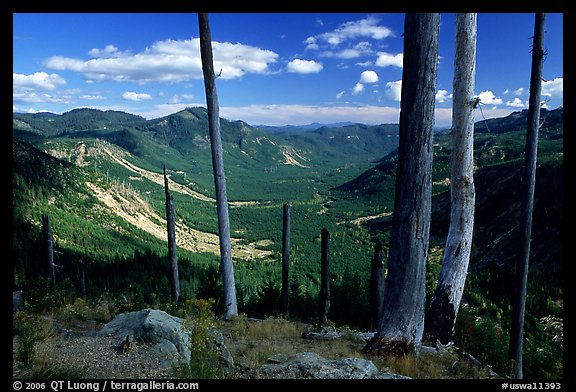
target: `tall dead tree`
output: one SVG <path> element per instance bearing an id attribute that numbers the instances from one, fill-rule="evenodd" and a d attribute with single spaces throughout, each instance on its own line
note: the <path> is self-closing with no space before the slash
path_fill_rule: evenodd
<path id="1" fill-rule="evenodd" d="M 536 13 L 535 20 L 533 42 L 528 117 L 524 169 L 522 181 L 522 199 L 520 215 L 520 232 L 519 255 L 516 266 L 516 276 L 515 295 L 512 308 L 512 319 L 509 352 L 509 357 L 515 361 L 515 378 L 523 379 L 522 351 L 523 347 L 525 309 L 530 253 L 531 233 L 536 173 L 538 141 L 538 133 L 540 125 L 540 106 L 543 62 L 545 57 L 544 38 L 546 13 Z"/>
<path id="2" fill-rule="evenodd" d="M 319 300 L 319 320 L 321 324 L 327 321 L 330 307 L 330 270 L 329 266 L 330 248 L 330 236 L 329 232 L 325 227 L 321 231 L 321 282 Z"/>
<path id="3" fill-rule="evenodd" d="M 238 314 L 234 270 L 232 257 L 227 192 L 220 130 L 218 97 L 216 88 L 211 37 L 208 14 L 198 13 L 200 37 L 200 49 L 206 97 L 212 158 L 216 197 L 219 233 L 220 255 L 220 271 L 222 278 L 224 295 L 225 319 L 229 319 Z"/>
<path id="4" fill-rule="evenodd" d="M 85 276 L 85 272 L 86 268 L 84 262 L 81 260 L 79 260 L 77 266 L 77 272 L 80 295 L 80 296 L 85 299 L 87 298 L 86 281 Z"/>
<path id="5" fill-rule="evenodd" d="M 382 315 L 384 296 L 385 281 L 384 268 L 382 260 L 382 245 L 378 242 L 375 247 L 374 255 L 372 261 L 371 270 L 370 293 L 371 317 L 371 324 L 372 330 L 378 330 Z"/>
<path id="6" fill-rule="evenodd" d="M 285 317 L 289 318 L 289 276 L 290 254 L 290 217 L 291 205 L 287 203 L 283 205 L 283 220 L 282 255 L 282 288 L 281 297 L 282 307 Z"/>
<path id="7" fill-rule="evenodd" d="M 166 202 L 167 240 L 168 238 L 168 256 L 170 264 L 171 298 L 172 302 L 178 302 L 180 291 L 178 266 L 176 242 L 175 225 L 174 200 L 169 188 L 169 182 L 166 173 L 166 168 L 164 164 L 163 170 L 164 176 L 164 183 Z"/>
<path id="8" fill-rule="evenodd" d="M 51 289 L 55 289 L 56 284 L 55 277 L 54 260 L 53 239 L 52 230 L 49 215 L 45 213 L 42 215 L 43 233 L 43 237 L 45 245 L 45 251 L 48 269 L 49 285 Z"/>
<path id="9" fill-rule="evenodd" d="M 476 105 L 474 98 L 474 86 L 476 58 L 476 35 L 477 15 L 473 13 L 461 13 L 456 15 L 455 26 L 456 31 L 453 90 L 451 175 L 450 179 L 451 203 L 450 224 L 438 283 L 425 319 L 424 339 L 433 342 L 439 341 L 445 345 L 452 340 L 455 323 L 464 289 L 471 251 L 474 223 L 475 200 L 473 148 L 474 144 L 474 109 Z"/>
<path id="10" fill-rule="evenodd" d="M 388 352 L 398 353 L 416 352 L 420 349 L 424 327 L 426 264 L 428 250 L 431 203 L 434 109 L 438 58 L 439 14 L 421 14 L 409 13 L 405 15 L 404 34 L 404 49 L 399 132 L 398 163 L 396 179 L 395 202 L 388 261 L 388 272 L 385 286 L 382 317 L 379 330 L 362 351 L 371 353 Z"/>

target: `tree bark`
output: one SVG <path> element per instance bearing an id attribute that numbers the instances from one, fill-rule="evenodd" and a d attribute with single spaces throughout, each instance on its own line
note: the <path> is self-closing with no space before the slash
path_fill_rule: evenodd
<path id="1" fill-rule="evenodd" d="M 370 297 L 371 305 L 371 322 L 372 330 L 378 330 L 380 326 L 379 324 L 382 318 L 383 305 L 384 297 L 385 281 L 384 268 L 382 260 L 382 245 L 378 242 L 376 245 L 371 267 Z"/>
<path id="2" fill-rule="evenodd" d="M 290 218 L 291 204 L 283 204 L 283 230 L 282 253 L 282 290 L 281 295 L 282 307 L 285 317 L 289 318 L 289 276 L 290 254 Z"/>
<path id="3" fill-rule="evenodd" d="M 330 236 L 329 232 L 325 227 L 321 231 L 321 283 L 319 301 L 319 320 L 321 324 L 327 321 L 330 307 L 330 270 L 329 266 L 330 246 Z"/>
<path id="4" fill-rule="evenodd" d="M 474 144 L 474 89 L 476 46 L 476 27 L 477 15 L 473 13 L 456 14 L 456 26 L 453 97 L 452 134 L 451 205 L 450 225 L 443 257 L 442 266 L 437 287 L 426 315 L 424 340 L 435 342 L 439 340 L 442 344 L 448 344 L 452 339 L 456 320 L 465 284 L 472 244 L 474 221 L 475 201 L 473 148 Z"/>
<path id="5" fill-rule="evenodd" d="M 166 214 L 167 228 L 168 250 L 168 256 L 170 264 L 171 299 L 175 303 L 179 301 L 180 291 L 178 266 L 175 229 L 175 218 L 173 197 L 169 190 L 169 183 L 165 166 L 163 167 L 164 174 L 164 182 L 166 201 Z"/>
<path id="6" fill-rule="evenodd" d="M 211 38 L 208 14 L 198 13 L 200 37 L 200 47 L 205 88 L 208 116 L 213 168 L 216 196 L 219 233 L 220 255 L 220 270 L 223 284 L 225 313 L 225 319 L 229 319 L 238 314 L 237 306 L 234 268 L 232 259 L 230 230 L 226 184 L 219 119 L 219 107 L 215 79 Z"/>
<path id="7" fill-rule="evenodd" d="M 45 213 L 42 215 L 43 231 L 43 235 L 45 243 L 46 248 L 46 257 L 48 268 L 49 287 L 53 290 L 56 286 L 55 275 L 54 262 L 53 239 L 52 231 L 51 226 L 49 215 Z"/>
<path id="8" fill-rule="evenodd" d="M 537 12 L 535 19 L 533 42 L 527 132 L 525 150 L 525 159 L 522 183 L 522 199 L 520 215 L 520 231 L 519 256 L 516 267 L 516 275 L 515 296 L 512 308 L 512 323 L 509 350 L 509 357 L 515 361 L 515 378 L 523 379 L 522 351 L 523 347 L 525 310 L 530 251 L 531 233 L 537 160 L 538 136 L 540 117 L 540 105 L 543 61 L 545 56 L 544 41 L 545 20 L 546 14 Z"/>
<path id="9" fill-rule="evenodd" d="M 428 250 L 431 203 L 431 180 L 433 140 L 434 110 L 438 57 L 439 14 L 410 14 L 405 15 L 404 36 L 404 52 L 399 133 L 398 164 L 396 181 L 395 202 L 388 262 L 388 272 L 385 288 L 382 318 L 379 331 L 364 348 L 364 352 L 378 353 L 382 351 L 395 353 L 418 352 L 421 345 L 424 326 L 426 261 Z"/>

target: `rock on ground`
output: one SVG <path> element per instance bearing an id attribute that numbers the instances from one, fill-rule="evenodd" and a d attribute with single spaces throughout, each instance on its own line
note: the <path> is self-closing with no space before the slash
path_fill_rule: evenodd
<path id="1" fill-rule="evenodd" d="M 189 329 L 192 325 L 186 327 L 183 319 L 170 315 L 163 311 L 151 309 L 145 309 L 139 311 L 120 314 L 107 324 L 98 332 L 97 336 L 112 336 L 118 340 L 118 346 L 129 335 L 130 341 L 139 340 L 151 344 L 161 361 L 163 366 L 167 368 L 174 364 L 189 364 L 191 355 Z M 227 367 L 234 367 L 234 362 L 232 356 L 224 344 L 223 335 L 217 330 L 213 331 L 214 339 L 223 363 Z"/>
<path id="2" fill-rule="evenodd" d="M 261 378 L 280 379 L 294 379 L 298 378 L 313 379 L 357 379 L 408 378 L 397 374 L 380 372 L 373 363 L 372 361 L 360 358 L 349 358 L 334 360 L 327 360 L 315 353 L 311 352 L 304 352 L 291 355 L 275 355 L 269 358 L 268 363 L 261 366 L 259 370 L 259 374 Z"/>
<path id="3" fill-rule="evenodd" d="M 131 341 L 138 340 L 152 344 L 162 363 L 165 367 L 169 367 L 174 363 L 189 363 L 190 359 L 190 338 L 183 325 L 183 319 L 172 316 L 163 311 L 151 309 L 146 309 L 138 311 L 120 314 L 102 328 L 97 334 L 99 336 L 112 336 L 118 340 L 118 346 L 128 335 Z"/>

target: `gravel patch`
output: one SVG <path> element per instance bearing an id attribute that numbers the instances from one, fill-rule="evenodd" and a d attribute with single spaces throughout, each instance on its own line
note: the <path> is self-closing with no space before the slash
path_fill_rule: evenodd
<path id="1" fill-rule="evenodd" d="M 109 337 L 83 336 L 76 333 L 62 332 L 53 337 L 37 343 L 35 356 L 38 363 L 58 368 L 80 369 L 85 377 L 91 379 L 151 379 L 174 378 L 174 371 L 163 367 L 152 345 L 137 341 L 132 343 L 129 351 L 122 354 L 118 348 L 117 338 Z M 32 372 L 28 369 L 23 369 L 14 360 L 13 373 L 13 378 L 29 378 Z M 15 359 L 18 342 L 17 337 L 13 338 L 13 356 Z"/>

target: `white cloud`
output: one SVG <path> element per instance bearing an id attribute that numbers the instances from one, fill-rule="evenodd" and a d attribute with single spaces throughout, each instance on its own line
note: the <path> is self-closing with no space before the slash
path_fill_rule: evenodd
<path id="1" fill-rule="evenodd" d="M 503 100 L 501 98 L 497 98 L 493 93 L 492 91 L 488 90 L 480 93 L 478 96 L 480 99 L 480 103 L 482 104 L 486 104 L 499 105 L 503 104 Z"/>
<path id="2" fill-rule="evenodd" d="M 322 63 L 317 62 L 313 60 L 294 59 L 288 63 L 286 68 L 288 72 L 295 73 L 306 74 L 315 73 L 319 73 L 323 68 Z"/>
<path id="3" fill-rule="evenodd" d="M 376 72 L 371 70 L 367 70 L 362 72 L 360 78 L 360 83 L 374 83 L 378 82 L 379 78 L 377 73 Z"/>
<path id="4" fill-rule="evenodd" d="M 96 58 L 100 57 L 105 58 L 117 57 L 123 54 L 118 50 L 118 48 L 113 45 L 107 45 L 104 49 L 92 48 L 88 53 L 91 57 Z"/>
<path id="5" fill-rule="evenodd" d="M 516 108 L 521 108 L 526 107 L 526 105 L 520 98 L 516 97 L 511 101 L 506 101 L 506 106 L 510 106 Z"/>
<path id="6" fill-rule="evenodd" d="M 541 95 L 549 97 L 555 99 L 553 98 L 563 99 L 563 78 L 556 78 L 550 81 L 542 81 L 542 88 Z"/>
<path id="7" fill-rule="evenodd" d="M 139 93 L 127 91 L 122 94 L 122 98 L 126 100 L 133 101 L 139 101 L 148 100 L 152 99 L 151 95 L 150 95 L 146 93 Z"/>
<path id="8" fill-rule="evenodd" d="M 344 89 L 343 91 L 339 92 L 336 96 L 337 101 L 338 100 L 342 98 L 345 93 Z"/>
<path id="9" fill-rule="evenodd" d="M 526 105 L 522 100 L 517 97 L 512 100 L 513 101 L 508 101 L 506 102 L 506 106 L 513 107 L 526 107 Z"/>
<path id="10" fill-rule="evenodd" d="M 90 53 L 99 57 L 88 60 L 58 56 L 49 57 L 43 64 L 48 68 L 58 70 L 67 70 L 81 73 L 89 82 L 107 80 L 112 80 L 122 82 L 137 82 L 142 84 L 153 81 L 160 82 L 180 82 L 195 79 L 202 79 L 202 70 L 198 37 L 187 40 L 170 40 L 158 41 L 143 51 L 135 54 L 123 52 L 121 56 L 109 57 L 109 55 L 118 53 L 118 49 L 110 45 L 102 50 L 93 49 Z M 269 66 L 277 61 L 278 56 L 275 52 L 237 43 L 222 42 L 213 41 L 214 65 L 216 72 L 222 69 L 221 79 L 232 79 L 241 77 L 246 73 L 266 74 L 271 72 Z"/>
<path id="11" fill-rule="evenodd" d="M 334 30 L 330 32 L 323 33 L 315 36 L 309 37 L 304 42 L 308 44 L 307 48 L 310 49 L 312 45 L 318 47 L 318 41 L 322 41 L 330 45 L 336 46 L 348 40 L 360 38 L 369 38 L 377 40 L 381 40 L 390 36 L 394 36 L 393 32 L 388 27 L 378 25 L 379 21 L 380 20 L 373 16 L 356 21 L 352 21 L 344 23 Z"/>
<path id="12" fill-rule="evenodd" d="M 341 121 L 348 121 L 369 124 L 398 123 L 399 117 L 399 108 L 376 106 L 343 106 L 287 105 L 273 105 L 252 105 L 240 107 L 222 107 L 220 112 L 223 117 L 232 120 L 242 120 L 250 124 L 263 124 L 280 126 L 289 124 L 296 125 L 301 125 L 314 122 L 325 123 L 331 123 Z"/>
<path id="13" fill-rule="evenodd" d="M 369 61 L 359 62 L 354 65 L 365 67 L 367 67 L 373 65 L 373 63 L 372 62 L 368 60 Z"/>
<path id="14" fill-rule="evenodd" d="M 364 85 L 363 84 L 358 82 L 352 89 L 352 94 L 357 95 L 363 92 L 364 89 Z"/>
<path id="15" fill-rule="evenodd" d="M 13 73 L 13 89 L 32 89 L 53 90 L 60 85 L 65 85 L 66 81 L 62 77 L 55 73 L 49 74 L 45 72 L 36 72 L 36 73 L 29 75 Z"/>
<path id="16" fill-rule="evenodd" d="M 306 45 L 305 49 L 310 50 L 318 50 L 319 48 L 319 46 L 316 42 L 316 38 L 312 37 L 309 37 L 303 42 L 307 44 Z"/>
<path id="17" fill-rule="evenodd" d="M 348 59 L 357 58 L 372 53 L 371 46 L 369 42 L 362 41 L 350 48 L 343 49 L 339 51 L 326 50 L 320 53 L 319 56 L 324 57 L 331 57 L 344 59 Z"/>
<path id="18" fill-rule="evenodd" d="M 79 97 L 79 98 L 87 100 L 103 100 L 107 99 L 103 96 L 99 95 L 83 95 Z"/>
<path id="19" fill-rule="evenodd" d="M 452 99 L 452 94 L 448 94 L 448 91 L 446 90 L 440 90 L 436 93 L 435 98 L 435 100 L 440 103 L 444 103 Z"/>
<path id="20" fill-rule="evenodd" d="M 502 93 L 504 94 L 508 94 L 509 93 L 509 89 L 507 89 Z"/>
<path id="21" fill-rule="evenodd" d="M 394 66 L 399 68 L 403 68 L 403 53 L 393 54 L 388 53 L 384 52 L 379 52 L 378 57 L 375 63 L 376 66 L 385 67 L 390 66 Z"/>
<path id="22" fill-rule="evenodd" d="M 521 87 L 515 90 L 514 91 L 514 95 L 519 96 L 520 96 L 524 94 L 524 88 Z"/>
<path id="23" fill-rule="evenodd" d="M 386 83 L 386 91 L 385 93 L 388 98 L 398 102 L 402 101 L 401 100 L 401 96 L 402 80 L 397 80 L 399 81 L 395 81 Z"/>
<path id="24" fill-rule="evenodd" d="M 45 93 L 40 93 L 32 91 L 14 91 L 13 94 L 13 102 L 16 103 L 28 104 L 45 103 L 62 103 L 66 104 L 70 102 L 69 100 L 70 96 L 56 96 Z"/>
<path id="25" fill-rule="evenodd" d="M 18 109 L 14 104 L 13 107 L 13 112 L 22 113 L 28 113 L 32 114 L 37 113 L 41 113 L 50 112 L 50 111 L 43 109 L 38 110 L 31 108 L 25 109 L 27 110 L 22 110 Z"/>
<path id="26" fill-rule="evenodd" d="M 184 101 L 187 102 L 192 102 L 193 98 L 193 95 L 191 94 L 174 94 L 170 100 L 170 102 L 171 104 L 180 103 Z"/>

